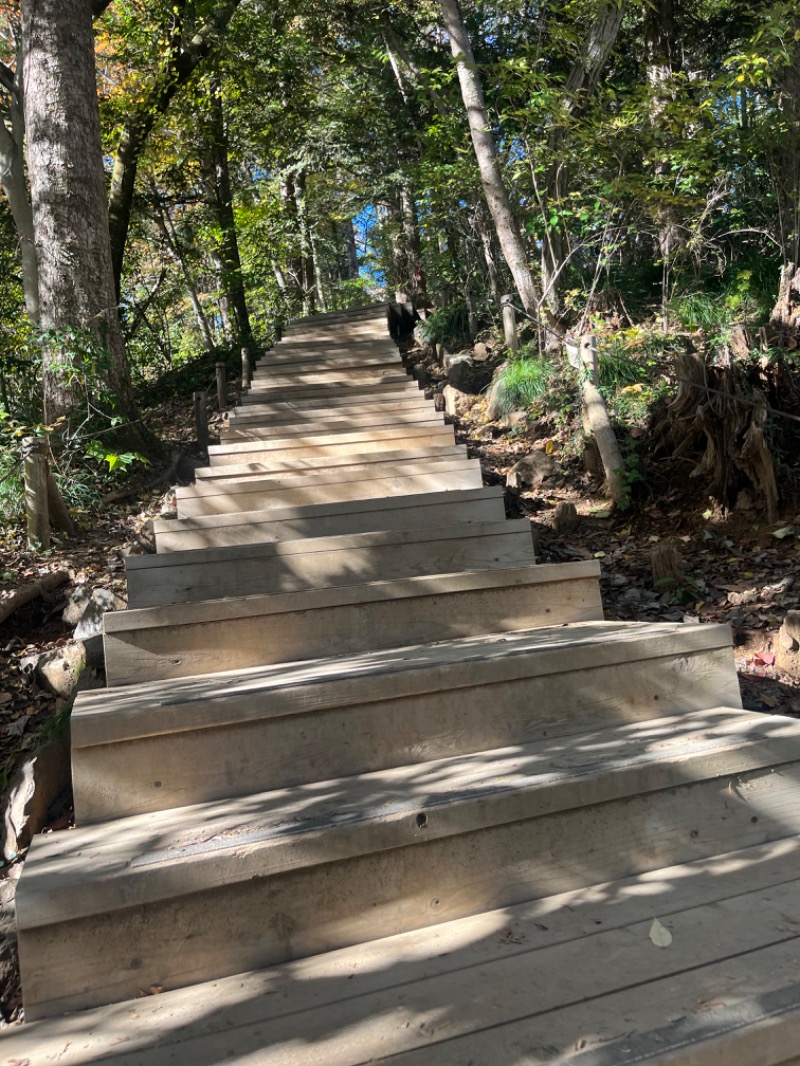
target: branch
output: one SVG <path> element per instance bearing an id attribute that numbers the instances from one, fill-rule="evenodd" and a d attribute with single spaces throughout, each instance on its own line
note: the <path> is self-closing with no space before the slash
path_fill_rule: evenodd
<path id="1" fill-rule="evenodd" d="M 13 93 L 16 87 L 15 74 L 5 63 L 0 62 L 0 86 L 8 91 L 8 92 Z"/>

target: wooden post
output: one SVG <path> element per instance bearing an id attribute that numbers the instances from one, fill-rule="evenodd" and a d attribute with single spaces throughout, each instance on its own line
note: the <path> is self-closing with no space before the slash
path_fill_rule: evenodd
<path id="1" fill-rule="evenodd" d="M 206 411 L 206 395 L 205 391 L 196 391 L 193 395 L 197 440 L 199 448 L 207 454 L 209 445 L 209 438 L 208 425 Z"/>
<path id="2" fill-rule="evenodd" d="M 501 297 L 501 303 L 502 315 L 506 347 L 513 351 L 519 351 L 519 340 L 516 327 L 516 313 L 513 304 L 513 295 L 505 295 Z"/>
<path id="3" fill-rule="evenodd" d="M 250 353 L 248 347 L 241 347 L 241 356 L 242 390 L 245 391 L 251 386 L 251 370 Z"/>
<path id="4" fill-rule="evenodd" d="M 23 464 L 27 521 L 28 543 L 29 547 L 37 546 L 46 549 L 50 547 L 50 531 L 48 497 L 48 466 L 46 441 L 28 436 L 22 440 Z"/>
<path id="5" fill-rule="evenodd" d="M 275 331 L 275 335 L 276 343 L 279 343 L 282 339 L 282 329 L 281 324 L 276 322 L 274 327 Z"/>
<path id="6" fill-rule="evenodd" d="M 580 345 L 580 357 L 583 371 L 580 375 L 580 385 L 587 420 L 599 450 L 609 492 L 615 504 L 620 505 L 625 504 L 627 495 L 623 478 L 624 463 L 616 436 L 610 421 L 605 401 L 599 389 L 599 380 L 596 341 L 594 336 L 588 335 L 581 338 Z"/>
<path id="7" fill-rule="evenodd" d="M 226 394 L 226 364 L 223 362 L 216 362 L 216 380 L 218 408 L 221 411 L 225 410 L 227 397 Z"/>

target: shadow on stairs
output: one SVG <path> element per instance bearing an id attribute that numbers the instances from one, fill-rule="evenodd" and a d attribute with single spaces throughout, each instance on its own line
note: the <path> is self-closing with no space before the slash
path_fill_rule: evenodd
<path id="1" fill-rule="evenodd" d="M 528 524 L 505 520 L 501 490 L 483 487 L 480 470 L 406 373 L 379 306 L 298 321 L 265 357 L 194 486 L 178 490 L 178 518 L 156 523 L 157 555 L 127 559 L 130 610 L 105 616 L 108 690 L 81 694 L 72 713 L 73 771 L 78 828 L 34 841 L 16 901 L 27 1024 L 0 1039 L 0 1064 L 223 1064 L 351 1066 L 386 1061 L 417 1066 L 634 1066 L 788 1066 L 800 1064 L 800 722 L 742 711 L 727 627 L 603 622 L 596 563 L 537 566 Z"/>

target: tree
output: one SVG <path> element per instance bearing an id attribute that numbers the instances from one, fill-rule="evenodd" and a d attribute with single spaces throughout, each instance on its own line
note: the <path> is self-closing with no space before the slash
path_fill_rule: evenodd
<path id="1" fill-rule="evenodd" d="M 470 42 L 457 0 L 440 0 L 443 21 L 449 37 L 453 56 L 456 63 L 461 92 L 486 201 L 490 211 L 504 257 L 512 275 L 525 311 L 537 320 L 543 311 L 552 329 L 558 327 L 555 319 L 543 304 L 542 294 L 532 272 L 518 226 L 514 216 L 499 164 L 498 155 L 484 98 L 483 88 Z"/>
<path id="2" fill-rule="evenodd" d="M 22 65 L 25 91 L 25 123 L 39 289 L 41 326 L 44 333 L 44 409 L 47 422 L 67 415 L 78 399 L 75 376 L 107 360 L 107 379 L 123 414 L 134 415 L 129 372 L 118 317 L 112 267 L 95 74 L 91 0 L 22 0 Z"/>

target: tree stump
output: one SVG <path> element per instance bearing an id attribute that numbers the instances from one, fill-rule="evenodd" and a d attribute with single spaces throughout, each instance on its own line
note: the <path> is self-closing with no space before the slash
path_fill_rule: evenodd
<path id="1" fill-rule="evenodd" d="M 574 503 L 564 501 L 557 505 L 554 515 L 554 528 L 557 533 L 564 535 L 574 532 L 579 523 L 579 516 Z"/>
<path id="2" fill-rule="evenodd" d="M 676 544 L 672 541 L 665 541 L 653 547 L 650 553 L 650 558 L 654 587 L 659 593 L 672 592 L 680 583 L 683 576 L 683 562 Z"/>

